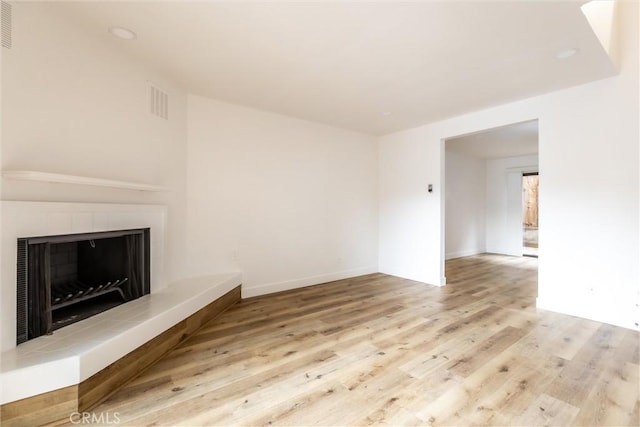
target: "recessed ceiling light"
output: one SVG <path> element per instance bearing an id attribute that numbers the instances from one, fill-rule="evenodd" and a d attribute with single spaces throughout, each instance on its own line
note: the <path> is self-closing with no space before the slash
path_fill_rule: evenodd
<path id="1" fill-rule="evenodd" d="M 555 54 L 555 58 L 560 60 L 565 59 L 567 59 L 576 55 L 579 51 L 579 49 L 575 48 L 567 48 L 569 49 L 564 49 L 559 51 Z"/>
<path id="2" fill-rule="evenodd" d="M 387 117 L 391 115 L 392 113 L 389 111 L 384 111 L 386 112 L 382 112 L 381 115 Z"/>
<path id="3" fill-rule="evenodd" d="M 132 31 L 128 29 L 121 27 L 115 26 L 109 28 L 109 32 L 114 36 L 121 39 L 128 40 L 132 40 L 137 38 L 136 34 Z"/>

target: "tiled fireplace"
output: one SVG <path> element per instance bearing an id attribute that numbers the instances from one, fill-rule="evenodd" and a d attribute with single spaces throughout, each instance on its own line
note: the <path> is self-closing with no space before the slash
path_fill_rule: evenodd
<path id="1" fill-rule="evenodd" d="M 74 388 L 79 393 L 71 404 L 78 408 L 80 394 L 87 390 L 81 385 L 102 377 L 101 372 L 109 372 L 107 368 L 180 323 L 192 327 L 197 324 L 186 320 L 210 307 L 215 306 L 219 299 L 225 299 L 225 304 L 239 300 L 242 278 L 240 272 L 210 275 L 183 280 L 166 285 L 162 273 L 166 207 L 158 205 L 131 205 L 2 201 L 2 238 L 0 313 L 2 328 L 2 356 L 0 374 L 0 405 L 19 405 L 25 401 L 39 401 L 37 396 L 64 395 L 57 392 Z M 91 251 L 91 239 L 98 248 L 97 233 L 108 232 L 118 234 L 131 231 L 144 234 L 148 228 L 149 286 L 150 293 L 85 319 L 54 330 L 52 334 L 46 334 L 17 345 L 17 281 L 18 239 L 33 236 L 54 236 L 87 233 L 87 251 Z M 108 286 L 122 286 L 123 271 L 110 271 L 106 279 L 83 274 L 66 264 L 76 256 L 80 256 L 72 245 L 57 248 L 60 263 L 57 280 L 86 282 L 90 290 L 62 292 L 51 301 L 93 293 L 102 284 L 103 290 L 113 279 L 120 282 Z M 54 413 L 45 405 L 41 409 L 49 422 L 68 417 L 62 406 Z M 24 420 L 18 420 L 18 425 L 24 425 Z"/>
<path id="2" fill-rule="evenodd" d="M 97 233 L 121 230 L 139 230 L 144 234 L 148 229 L 147 254 L 150 268 L 147 273 L 145 292 L 156 293 L 166 287 L 162 273 L 166 207 L 161 205 L 141 205 L 5 201 L 1 205 L 2 220 L 1 249 L 0 315 L 2 362 L 0 403 L 13 401 L 77 383 L 101 369 L 135 347 L 135 341 L 124 333 L 136 323 L 127 321 L 133 316 L 128 303 L 67 326 L 60 324 L 48 334 L 17 345 L 19 332 L 17 323 L 18 305 L 18 241 L 26 237 L 89 234 L 96 245 Z M 64 278 L 79 273 L 62 262 L 57 273 Z M 71 248 L 64 244 L 56 249 L 59 257 L 69 259 L 77 255 L 70 255 Z M 123 340 L 98 348 L 99 344 L 120 335 L 125 336 Z M 105 317 L 108 312 L 115 313 Z M 92 277 L 82 277 L 86 280 Z"/>
<path id="3" fill-rule="evenodd" d="M 142 270 L 136 273 L 148 276 L 143 278 L 144 284 L 135 294 L 154 292 L 164 287 L 161 271 L 164 239 L 164 224 L 166 208 L 160 205 L 132 205 L 6 201 L 2 205 L 2 296 L 1 301 L 2 351 L 16 347 L 18 340 L 18 297 L 17 286 L 19 269 L 15 268 L 19 259 L 19 243 L 35 251 L 36 244 L 45 243 L 54 254 L 49 254 L 47 261 L 60 264 L 48 268 L 54 282 L 56 294 L 49 302 L 68 314 L 66 319 L 59 318 L 45 334 L 73 322 L 68 319 L 76 315 L 68 310 L 71 304 L 63 305 L 76 296 L 80 299 L 90 291 L 94 296 L 109 289 L 121 289 L 129 300 L 133 291 L 123 281 L 130 282 L 130 266 L 123 259 L 120 266 L 108 265 L 99 266 L 97 271 L 82 271 L 83 267 L 75 266 L 68 260 L 78 257 L 101 259 L 106 253 L 122 250 L 121 257 L 126 257 L 127 244 L 124 239 L 129 239 L 133 242 L 141 238 L 139 250 L 146 251 L 150 270 L 142 266 Z M 83 282 L 84 290 L 80 289 L 76 282 Z M 108 305 L 109 296 L 105 295 L 104 302 Z M 78 244 L 89 249 L 77 249 Z M 116 297 L 117 291 L 108 292 Z M 118 299 L 111 298 L 114 305 Z M 125 238 L 128 233 L 131 237 Z"/>

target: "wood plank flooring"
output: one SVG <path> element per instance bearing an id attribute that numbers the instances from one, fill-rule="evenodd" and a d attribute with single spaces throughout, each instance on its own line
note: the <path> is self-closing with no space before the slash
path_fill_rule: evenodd
<path id="1" fill-rule="evenodd" d="M 381 274 L 375 274 L 243 301 L 209 324 L 92 411 L 96 417 L 117 416 L 120 425 L 140 426 L 319 425 L 522 425 L 548 425 L 639 426 L 639 334 L 626 329 L 535 309 L 537 259 L 482 255 L 453 260 L 447 263 L 448 286 L 440 288 Z"/>

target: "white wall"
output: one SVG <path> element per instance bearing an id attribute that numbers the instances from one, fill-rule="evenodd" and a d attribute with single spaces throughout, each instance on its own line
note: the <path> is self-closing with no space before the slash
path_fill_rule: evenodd
<path id="1" fill-rule="evenodd" d="M 169 192 L 155 193 L 82 186 L 2 180 L 2 200 L 159 204 L 168 205 L 164 272 L 168 282 L 189 276 L 241 269 L 245 271 L 245 295 L 252 295 L 377 271 L 377 146 L 375 137 L 195 97 L 190 98 L 189 136 L 187 132 L 187 93 L 178 85 L 134 58 L 128 43 L 111 37 L 105 29 L 103 36 L 92 35 L 70 24 L 50 3 L 13 3 L 13 50 L 3 52 L 2 97 L 2 169 L 7 170 L 33 170 L 154 184 L 169 187 Z M 171 100 L 168 122 L 148 114 L 148 80 L 168 91 Z M 187 162 L 189 171 L 189 212 L 187 217 Z"/>
<path id="2" fill-rule="evenodd" d="M 3 98 L 3 89 L 1 84 L 3 77 L 3 58 L 5 49 L 0 46 L 0 100 L 4 99 Z M 4 375 L 0 374 L 0 402 L 4 402 L 4 383 L 3 376 Z M 1 128 L 4 119 L 2 109 L 2 102 L 0 102 L 0 126 Z M 0 309 L 4 308 L 3 301 L 2 292 L 0 292 Z M 2 343 L 5 337 L 1 330 L 2 329 L 0 326 L 0 343 Z M 3 143 L 2 134 L 3 132 L 0 129 L 0 148 L 2 147 L 2 141 Z M 4 260 L 1 250 L 0 251 L 0 266 Z M 3 232 L 0 226 L 0 241 L 2 241 L 3 236 Z M 0 225 L 3 219 L 2 214 L 0 208 Z M 0 195 L 2 190 L 2 181 L 0 178 Z M 2 153 L 0 149 L 0 165 L 2 160 Z M 0 366 L 2 363 L 2 356 L 0 352 Z M 2 283 L 0 280 L 0 287 L 2 287 Z"/>
<path id="3" fill-rule="evenodd" d="M 539 263 L 538 307 L 589 318 L 640 330 L 640 311 L 638 307 L 639 259 L 639 164 L 638 7 L 637 2 L 623 2 L 619 5 L 621 70 L 619 76 L 488 109 L 382 137 L 380 141 L 380 267 L 382 271 L 431 283 L 441 277 L 444 251 L 439 250 L 442 240 L 441 209 L 444 201 L 437 192 L 434 197 L 426 194 L 426 183 L 433 182 L 436 189 L 441 185 L 443 138 L 539 118 L 540 203 L 539 208 L 541 253 Z"/>
<path id="4" fill-rule="evenodd" d="M 444 159 L 444 142 L 427 127 L 423 127 L 380 137 L 379 142 L 379 248 L 378 266 L 381 272 L 435 285 L 444 284 L 444 272 L 441 261 L 444 244 L 440 227 L 444 212 L 444 206 L 440 201 L 442 196 L 441 175 Z M 427 192 L 429 183 L 434 185 L 432 194 Z"/>
<path id="5" fill-rule="evenodd" d="M 445 184 L 445 257 L 448 259 L 478 254 L 486 251 L 485 201 L 486 197 L 486 160 L 447 150 L 445 164 L 446 171 Z"/>
<path id="6" fill-rule="evenodd" d="M 375 138 L 297 119 L 224 103 L 197 96 L 188 96 L 188 211 L 187 215 L 188 269 L 192 275 L 239 269 L 244 273 L 243 296 L 250 296 L 377 271 L 377 147 Z"/>
<path id="7" fill-rule="evenodd" d="M 2 91 L 2 170 L 33 170 L 154 184 L 169 187 L 168 192 L 154 193 L 72 185 L 22 182 L 8 179 L 2 179 L 2 200 L 168 204 L 167 264 L 165 268 L 168 280 L 174 280 L 185 273 L 181 270 L 184 219 L 186 159 L 186 94 L 182 89 L 153 70 L 130 58 L 126 41 L 115 39 L 105 29 L 102 36 L 94 36 L 81 30 L 65 17 L 58 16 L 55 7 L 45 2 L 13 2 L 13 46 L 11 50 L 3 49 Z M 165 121 L 148 113 L 148 80 L 155 82 L 168 92 L 170 97 L 170 119 Z"/>
<path id="8" fill-rule="evenodd" d="M 486 161 L 486 251 L 492 253 L 518 256 L 522 256 L 523 239 L 522 220 L 523 216 L 522 197 L 522 172 L 538 172 L 538 155 L 530 155 L 499 159 L 491 159 Z M 509 191 L 510 180 L 514 182 L 513 189 Z"/>

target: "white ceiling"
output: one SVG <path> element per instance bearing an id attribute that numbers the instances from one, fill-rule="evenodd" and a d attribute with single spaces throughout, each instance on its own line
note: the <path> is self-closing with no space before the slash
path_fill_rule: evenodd
<path id="1" fill-rule="evenodd" d="M 210 1 L 126 2 L 59 2 L 48 6 L 66 16 L 74 25 L 116 44 L 125 52 L 163 70 L 194 93 L 235 103 L 374 134 L 384 134 L 495 105 L 615 75 L 614 68 L 580 9 L 581 1 L 560 1 L 374 2 L 214 2 Z M 130 28 L 138 34 L 137 40 L 129 42 L 115 39 L 107 33 L 107 28 L 115 25 Z M 580 54 L 563 62 L 553 58 L 556 52 L 570 47 L 580 48 Z"/>
<path id="2" fill-rule="evenodd" d="M 538 121 L 534 120 L 526 122 L 514 124 L 459 137 L 447 139 L 445 145 L 447 151 L 451 151 L 470 156 L 486 159 L 504 158 L 534 154 L 538 154 Z"/>

